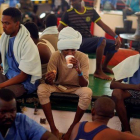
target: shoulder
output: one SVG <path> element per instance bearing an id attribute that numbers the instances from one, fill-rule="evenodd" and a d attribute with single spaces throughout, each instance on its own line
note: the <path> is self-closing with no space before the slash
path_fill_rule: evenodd
<path id="1" fill-rule="evenodd" d="M 67 10 L 67 14 L 68 13 L 74 10 L 74 8 L 71 8 Z"/>
<path id="2" fill-rule="evenodd" d="M 94 9 L 89 7 L 85 7 L 87 11 L 88 10 L 94 10 Z"/>
<path id="3" fill-rule="evenodd" d="M 58 61 L 61 56 L 61 53 L 58 51 L 54 51 L 56 52 L 52 53 L 51 57 L 51 61 L 52 59 L 56 61 L 57 59 Z"/>
<path id="4" fill-rule="evenodd" d="M 70 140 L 73 140 L 77 137 L 79 129 L 81 122 L 78 122 L 74 127 L 71 134 Z"/>
<path id="5" fill-rule="evenodd" d="M 95 136 L 95 140 L 104 139 L 106 136 L 106 139 L 121 140 L 126 140 L 124 139 L 128 140 L 129 137 L 130 139 L 131 135 L 132 134 L 129 134 L 115 130 L 108 128 L 106 129 L 105 129 Z"/>

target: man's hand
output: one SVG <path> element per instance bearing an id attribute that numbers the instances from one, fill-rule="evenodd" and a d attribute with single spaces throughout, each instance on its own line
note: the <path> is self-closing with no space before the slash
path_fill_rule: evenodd
<path id="1" fill-rule="evenodd" d="M 118 50 L 121 46 L 121 42 L 119 37 L 118 36 L 115 40 L 115 45 L 116 45 L 115 49 Z"/>
<path id="2" fill-rule="evenodd" d="M 133 91 L 134 90 L 140 91 L 140 84 L 136 84 L 138 85 L 134 85 Z"/>
<path id="3" fill-rule="evenodd" d="M 73 65 L 73 68 L 75 68 L 77 72 L 80 68 L 79 63 L 79 61 L 77 59 L 73 58 L 70 59 L 70 63 L 74 64 Z"/>
<path id="4" fill-rule="evenodd" d="M 52 85 L 54 81 L 56 76 L 56 72 L 54 71 L 50 71 L 52 72 L 48 72 L 46 75 L 45 80 L 46 83 Z"/>

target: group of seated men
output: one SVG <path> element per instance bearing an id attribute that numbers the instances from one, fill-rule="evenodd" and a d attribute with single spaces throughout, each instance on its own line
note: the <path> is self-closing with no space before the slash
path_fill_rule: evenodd
<path id="1" fill-rule="evenodd" d="M 46 19 L 46 28 L 43 32 L 40 39 L 39 39 L 37 27 L 34 23 L 27 23 L 24 25 L 20 24 L 21 16 L 21 12 L 15 8 L 8 8 L 2 12 L 2 23 L 4 32 L 1 37 L 0 43 L 2 64 L 1 63 L 0 82 L 1 93 L 2 92 L 6 93 L 0 97 L 0 114 L 4 120 L 1 123 L 0 130 L 2 139 L 9 139 L 11 132 L 13 135 L 19 135 L 16 137 L 22 137 L 19 132 L 15 134 L 16 129 L 19 129 L 16 124 L 16 120 L 19 121 L 18 117 L 25 118 L 24 122 L 27 117 L 20 114 L 16 115 L 15 104 L 15 98 L 19 97 L 24 94 L 30 94 L 37 90 L 39 100 L 49 124 L 51 131 L 55 136 L 52 135 L 36 125 L 38 130 L 31 132 L 33 127 L 30 128 L 29 118 L 27 118 L 27 126 L 21 126 L 21 130 L 24 127 L 26 133 L 30 129 L 30 134 L 24 135 L 25 139 L 32 139 L 37 132 L 42 130 L 42 134 L 37 134 L 39 139 L 48 139 L 52 137 L 53 140 L 59 138 L 59 131 L 56 127 L 51 110 L 50 98 L 51 92 L 63 92 L 79 95 L 79 101 L 76 113 L 73 121 L 67 132 L 62 138 L 63 140 L 76 139 L 98 139 L 109 139 L 108 137 L 102 136 L 99 138 L 93 135 L 89 138 L 86 138 L 79 134 L 78 128 L 80 131 L 81 124 L 77 124 L 90 104 L 92 96 L 92 90 L 87 87 L 89 82 L 88 78 L 89 76 L 89 64 L 87 55 L 83 53 L 92 53 L 96 52 L 97 62 L 94 77 L 102 79 L 111 80 L 111 78 L 104 73 L 107 72 L 112 73 L 114 72 L 106 67 L 108 63 L 121 44 L 118 36 L 105 24 L 101 20 L 101 19 L 94 9 L 89 9 L 81 6 L 81 0 L 71 0 L 73 8 L 67 11 L 62 18 L 59 26 L 57 30 L 57 18 L 53 15 L 49 15 Z M 123 101 L 126 98 L 136 95 L 132 92 L 139 90 L 139 86 L 134 83 L 126 85 L 119 81 L 113 80 L 110 87 L 116 89 L 113 93 L 113 98 L 116 104 L 116 108 L 119 113 L 118 114 L 124 126 L 125 131 L 131 131 L 127 120 L 125 107 Z M 97 106 L 92 113 L 93 117 L 93 124 L 86 124 L 84 131 L 89 132 L 104 124 L 106 125 L 109 119 L 113 116 L 112 112 L 114 111 L 114 102 L 110 99 L 104 98 L 97 102 Z M 115 41 L 111 40 L 107 40 L 103 37 L 92 37 L 89 30 L 90 24 L 92 21 L 97 23 L 100 27 L 115 38 Z M 116 139 L 140 139 L 130 134 L 120 132 L 112 130 L 114 134 L 110 139 L 117 134 Z M 68 68 L 66 62 L 65 57 L 69 55 L 75 56 L 69 62 L 73 64 L 73 68 Z M 102 67 L 101 62 L 103 53 L 107 56 Z M 107 104 L 106 110 L 100 107 L 101 103 Z M 108 131 L 108 135 L 111 131 L 108 127 L 104 127 L 108 129 L 103 130 L 104 134 Z M 11 125 L 15 119 L 15 130 L 12 130 Z M 41 84 L 38 79 L 42 79 Z M 6 96 L 12 96 L 10 99 Z M 73 133 L 72 131 L 74 127 L 75 131 Z M 12 109 L 8 109 L 10 105 Z M 31 125 L 35 123 L 31 121 Z M 105 119 L 102 124 L 102 119 Z M 86 130 L 86 125 L 89 126 Z M 15 97 L 11 94 L 14 93 Z M 111 104 L 112 108 L 109 108 Z M 14 140 L 17 140 L 15 136 Z M 123 112 L 119 111 L 122 109 Z M 6 113 L 10 111 L 11 113 Z"/>

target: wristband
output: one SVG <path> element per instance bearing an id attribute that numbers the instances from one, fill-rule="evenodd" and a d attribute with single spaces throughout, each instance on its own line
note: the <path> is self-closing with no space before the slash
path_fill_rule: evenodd
<path id="1" fill-rule="evenodd" d="M 79 75 L 78 73 L 78 76 L 83 76 L 83 72 L 82 71 Z"/>
<path id="2" fill-rule="evenodd" d="M 117 34 L 114 38 L 116 38 L 114 39 L 118 38 L 118 36 Z"/>

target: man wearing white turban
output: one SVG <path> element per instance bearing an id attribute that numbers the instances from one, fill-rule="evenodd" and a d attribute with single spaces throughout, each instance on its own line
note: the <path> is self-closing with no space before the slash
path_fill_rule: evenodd
<path id="1" fill-rule="evenodd" d="M 44 112 L 47 119 L 50 125 L 50 126 L 52 133 L 59 137 L 59 132 L 54 123 L 54 122 L 51 109 L 50 100 L 50 94 L 53 92 L 62 92 L 75 94 L 79 96 L 79 101 L 76 113 L 74 120 L 66 134 L 64 135 L 63 140 L 68 140 L 70 136 L 72 130 L 75 124 L 80 121 L 81 117 L 83 116 L 84 112 L 88 107 L 91 101 L 92 94 L 92 90 L 91 89 L 87 87 L 89 80 L 88 82 L 89 74 L 89 64 L 87 55 L 81 52 L 77 51 L 79 48 L 82 41 L 82 37 L 80 33 L 72 28 L 71 27 L 67 27 L 62 30 L 59 34 L 58 49 L 59 51 L 54 52 L 51 57 L 47 67 L 46 82 L 46 84 L 41 84 L 38 88 L 38 96 Z M 70 63 L 74 64 L 73 65 L 73 68 L 68 68 L 66 62 L 65 57 L 68 55 L 73 55 L 74 57 L 70 59 Z"/>
<path id="2" fill-rule="evenodd" d="M 96 53 L 96 70 L 93 76 L 101 79 L 110 80 L 113 79 L 104 73 L 113 73 L 112 70 L 107 67 L 108 62 L 110 61 L 114 54 L 119 48 L 121 44 L 118 35 L 115 34 L 106 24 L 102 22 L 101 18 L 98 14 L 93 8 L 89 8 L 83 7 L 81 3 L 83 1 L 81 0 L 70 0 L 73 7 L 65 12 L 61 19 L 60 24 L 58 28 L 59 31 L 65 27 L 69 26 L 80 32 L 82 35 L 82 43 L 80 46 L 79 52 L 80 51 L 86 53 Z M 94 37 L 91 35 L 90 28 L 92 22 L 96 23 L 107 33 L 114 37 L 115 41 L 113 40 L 107 40 L 103 37 Z M 103 65 L 102 64 L 102 59 L 103 53 L 106 57 L 106 58 Z"/>

